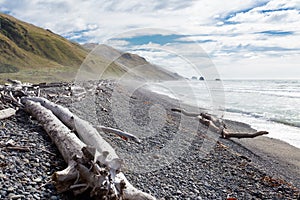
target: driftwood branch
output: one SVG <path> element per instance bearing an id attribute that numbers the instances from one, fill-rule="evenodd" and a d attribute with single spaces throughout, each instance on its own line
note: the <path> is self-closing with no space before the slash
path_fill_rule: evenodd
<path id="1" fill-rule="evenodd" d="M 235 133 L 231 132 L 223 131 L 223 138 L 231 138 L 229 137 L 236 138 L 253 138 L 259 136 L 265 135 L 269 133 L 266 131 L 259 131 L 252 133 Z"/>
<path id="2" fill-rule="evenodd" d="M 96 129 L 101 130 L 101 131 L 115 134 L 126 140 L 130 139 L 138 143 L 141 143 L 141 140 L 139 138 L 132 134 L 116 129 L 104 126 L 96 126 Z"/>
<path id="3" fill-rule="evenodd" d="M 268 134 L 268 132 L 266 131 L 260 131 L 252 133 L 246 133 L 232 132 L 228 130 L 225 124 L 222 120 L 211 115 L 207 113 L 200 113 L 200 114 L 188 112 L 182 109 L 177 108 L 173 108 L 172 111 L 181 113 L 187 116 L 194 117 L 196 117 L 199 121 L 202 124 L 206 126 L 212 131 L 218 133 L 224 138 L 252 138 L 263 135 Z"/>

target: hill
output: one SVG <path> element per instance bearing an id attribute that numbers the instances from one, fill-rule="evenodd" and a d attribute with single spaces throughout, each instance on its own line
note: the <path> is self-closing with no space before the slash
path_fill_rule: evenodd
<path id="1" fill-rule="evenodd" d="M 125 74 L 131 74 L 135 77 L 148 77 L 152 79 L 173 80 L 177 78 L 177 76 L 149 63 L 143 58 L 137 55 L 121 52 L 108 46 L 103 46 L 102 51 L 95 54 L 95 51 L 91 51 L 96 44 L 82 46 L 76 43 L 70 41 L 54 33 L 50 30 L 41 28 L 36 26 L 19 20 L 11 16 L 0 13 L 0 82 L 4 82 L 7 78 L 18 79 L 24 81 L 37 82 L 68 81 L 73 80 L 80 71 L 79 68 L 84 63 L 83 67 L 85 71 L 87 65 L 88 71 L 99 78 L 99 72 L 103 72 L 101 78 L 113 78 L 122 76 Z M 142 65 L 147 65 L 147 70 L 138 70 L 138 72 L 134 72 L 133 68 Z M 113 59 L 112 55 L 120 55 L 117 60 Z M 88 63 L 95 63 L 91 65 Z M 90 78 L 89 74 L 87 77 Z"/>
<path id="2" fill-rule="evenodd" d="M 84 44 L 83 46 L 90 51 L 90 53 L 85 60 L 84 64 L 80 72 L 81 76 L 78 78 L 87 79 L 87 77 L 93 79 L 97 79 L 101 73 L 101 77 L 108 78 L 119 78 L 121 77 L 132 78 L 140 80 L 152 80 L 156 81 L 167 80 L 175 80 L 183 78 L 177 74 L 164 69 L 162 67 L 152 64 L 142 57 L 136 54 L 125 52 L 120 51 L 109 46 L 102 44 L 100 45 L 92 43 L 94 44 Z"/>
<path id="3" fill-rule="evenodd" d="M 11 16 L 0 13 L 0 51 L 1 55 L 0 60 L 0 72 L 4 73 L 11 72 L 25 72 L 25 74 L 20 73 L 9 75 L 19 77 L 21 79 L 26 79 L 26 76 L 32 78 L 32 76 L 46 76 L 50 73 L 57 72 L 57 76 L 61 72 L 65 72 L 73 68 L 78 68 L 86 56 L 88 52 L 78 44 L 73 43 L 49 30 L 42 29 L 31 24 L 18 20 Z"/>

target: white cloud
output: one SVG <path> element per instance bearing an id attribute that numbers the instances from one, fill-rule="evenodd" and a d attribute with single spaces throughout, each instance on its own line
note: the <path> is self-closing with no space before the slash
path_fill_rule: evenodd
<path id="1" fill-rule="evenodd" d="M 299 22 L 300 18 L 299 12 L 300 6 L 300 0 L 272 0 L 265 4 L 266 5 L 256 7 L 247 12 L 245 12 L 237 13 L 236 15 L 229 19 L 229 21 L 236 22 L 245 22 L 247 23 L 252 22 L 257 23 L 261 22 L 276 23 L 276 24 L 290 22 Z"/>
<path id="2" fill-rule="evenodd" d="M 217 58 L 214 62 L 216 65 L 220 74 L 224 77 L 228 79 L 286 79 L 290 78 L 295 79 L 299 79 L 300 70 L 299 66 L 300 60 L 300 54 L 296 54 L 292 55 L 284 56 L 269 57 L 258 55 L 258 57 L 240 59 L 233 64 L 230 61 L 230 57 Z"/>
<path id="3" fill-rule="evenodd" d="M 144 28 L 159 28 L 187 36 L 180 41 L 192 40 L 199 41 L 200 46 L 209 54 L 220 69 L 227 68 L 221 72 L 227 76 L 231 69 L 241 69 L 240 74 L 247 68 L 238 68 L 241 64 L 250 68 L 253 64 L 261 66 L 271 62 L 277 55 L 276 64 L 280 70 L 285 71 L 284 67 L 297 67 L 292 59 L 285 59 L 289 56 L 297 60 L 300 51 L 298 46 L 300 37 L 300 0 L 241 0 L 221 1 L 215 0 L 185 1 L 179 0 L 165 1 L 151 0 L 147 1 L 93 0 L 0 0 L 0 11 L 9 11 L 15 17 L 42 27 L 50 29 L 59 34 L 75 39 L 85 38 L 92 42 L 101 42 L 113 37 L 117 37 L 126 31 L 128 37 L 139 36 Z M 138 52 L 158 62 L 167 64 L 167 60 L 173 67 L 179 61 L 162 59 L 152 53 L 152 57 L 146 53 Z M 264 31 L 286 31 L 292 34 L 281 35 L 259 34 Z M 127 41 L 117 40 L 114 45 L 128 45 Z M 185 50 L 189 49 L 189 44 L 182 44 L 179 48 Z M 162 34 L 168 34 L 168 31 L 158 31 Z M 211 42 L 200 43 L 206 40 L 211 40 Z M 153 31 L 147 34 L 153 34 L 158 32 Z M 288 52 L 283 49 L 293 49 Z"/>

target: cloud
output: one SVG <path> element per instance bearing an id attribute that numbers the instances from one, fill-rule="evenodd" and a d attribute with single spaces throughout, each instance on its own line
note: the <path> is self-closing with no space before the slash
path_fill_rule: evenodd
<path id="1" fill-rule="evenodd" d="M 114 44 L 124 49 L 129 48 L 138 48 L 140 53 L 152 61 L 165 64 L 170 63 L 173 67 L 177 61 L 172 60 L 166 55 L 166 59 L 158 56 L 158 52 L 147 52 L 146 49 L 155 45 L 160 48 L 164 48 L 169 45 L 177 45 L 177 49 L 190 50 L 191 44 L 196 43 L 205 51 L 214 62 L 227 67 L 227 72 L 241 64 L 249 67 L 258 60 L 268 62 L 276 57 L 277 63 L 285 63 L 285 67 L 294 66 L 292 60 L 286 60 L 282 57 L 290 56 L 296 59 L 299 54 L 300 26 L 300 0 L 238 0 L 224 1 L 212 0 L 190 1 L 175 0 L 167 1 L 149 0 L 149 1 L 91 0 L 0 0 L 0 11 L 10 14 L 20 19 L 51 30 L 67 38 L 81 43 L 90 42 L 103 42 L 115 37 Z M 144 53 L 140 49 L 144 48 Z M 280 65 L 283 71 L 283 65 Z"/>
<path id="2" fill-rule="evenodd" d="M 245 22 L 243 23 L 248 23 L 255 22 L 253 23 L 265 22 L 274 23 L 279 24 L 277 23 L 292 22 L 299 22 L 300 18 L 299 12 L 300 6 L 299 7 L 300 1 L 298 0 L 272 0 L 270 1 L 264 5 L 259 6 L 248 10 L 244 12 L 240 12 L 236 13 L 227 19 L 230 22 L 240 23 Z"/>

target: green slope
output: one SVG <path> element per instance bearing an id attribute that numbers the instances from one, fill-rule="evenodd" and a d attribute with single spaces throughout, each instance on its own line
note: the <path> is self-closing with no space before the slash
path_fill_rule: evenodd
<path id="1" fill-rule="evenodd" d="M 60 36 L 51 32 L 52 31 L 43 29 L 16 19 L 8 15 L 0 14 L 0 73 L 1 71 L 0 78 L 5 78 L 8 76 L 16 78 L 33 80 L 36 76 L 37 81 L 49 80 L 49 81 L 53 80 L 66 79 L 71 78 L 72 74 L 74 74 L 83 61 L 87 54 L 87 51 L 79 45 L 71 42 Z M 3 74 L 3 72 L 17 72 L 13 74 Z"/>

